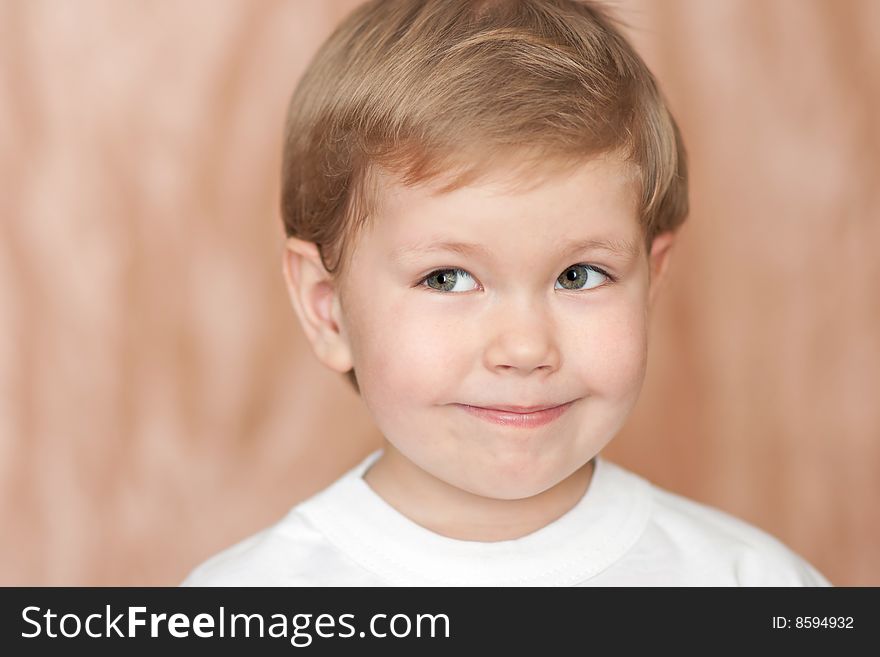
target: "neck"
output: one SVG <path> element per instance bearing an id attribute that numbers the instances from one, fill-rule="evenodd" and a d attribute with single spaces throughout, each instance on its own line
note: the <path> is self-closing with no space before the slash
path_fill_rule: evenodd
<path id="1" fill-rule="evenodd" d="M 570 510 L 580 501 L 590 484 L 595 462 L 590 461 L 556 485 L 536 495 L 521 499 L 497 499 L 474 494 L 451 485 L 427 472 L 412 462 L 385 440 L 382 454 L 362 476 L 367 484 L 392 507 L 414 522 L 438 534 L 461 540 L 491 542 L 519 538 L 550 524 Z"/>

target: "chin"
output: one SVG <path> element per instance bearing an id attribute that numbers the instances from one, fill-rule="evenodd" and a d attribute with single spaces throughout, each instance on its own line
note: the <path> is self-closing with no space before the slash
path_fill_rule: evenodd
<path id="1" fill-rule="evenodd" d="M 523 487 L 508 486 L 503 489 L 495 489 L 478 492 L 481 496 L 493 499 L 502 500 L 518 500 L 531 498 L 547 490 L 551 486 L 543 487 Z"/>
<path id="2" fill-rule="evenodd" d="M 506 472 L 496 472 L 491 481 L 484 477 L 477 487 L 467 487 L 461 486 L 464 490 L 483 497 L 502 500 L 513 500 L 529 498 L 544 492 L 558 483 L 562 480 L 558 478 L 537 477 L 533 471 L 525 476 L 513 476 Z"/>

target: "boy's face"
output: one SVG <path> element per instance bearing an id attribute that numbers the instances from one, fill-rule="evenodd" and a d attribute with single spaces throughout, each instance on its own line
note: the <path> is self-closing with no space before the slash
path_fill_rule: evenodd
<path id="1" fill-rule="evenodd" d="M 295 306 L 305 325 L 303 306 L 316 299 L 309 336 L 323 362 L 340 371 L 355 367 L 361 394 L 386 440 L 416 468 L 462 490 L 495 499 L 517 499 L 536 495 L 564 480 L 600 451 L 620 430 L 639 396 L 646 368 L 649 305 L 672 237 L 668 234 L 656 239 L 650 260 L 645 255 L 630 166 L 610 156 L 548 179 L 535 188 L 512 193 L 509 185 L 490 181 L 434 197 L 429 188 L 407 188 L 386 177 L 381 211 L 358 237 L 350 268 L 339 289 L 321 295 L 307 291 L 309 279 L 318 282 L 321 275 L 288 277 Z M 470 411 L 466 407 L 555 406 L 570 403 L 558 417 L 542 423 L 512 415 L 513 424 L 500 423 Z M 442 247 L 444 243 L 469 243 L 473 251 Z M 601 242 L 615 245 L 617 251 L 600 247 Z M 305 266 L 317 271 L 312 258 Z"/>

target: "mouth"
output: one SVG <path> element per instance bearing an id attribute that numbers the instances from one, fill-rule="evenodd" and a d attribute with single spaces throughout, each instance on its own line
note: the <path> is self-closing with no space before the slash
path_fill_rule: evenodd
<path id="1" fill-rule="evenodd" d="M 556 405 L 521 406 L 505 405 L 496 405 L 492 407 L 485 407 L 462 404 L 455 404 L 469 413 L 482 419 L 506 426 L 512 426 L 524 428 L 531 428 L 547 424 L 558 418 L 568 410 L 574 402 L 574 400 L 563 404 Z"/>

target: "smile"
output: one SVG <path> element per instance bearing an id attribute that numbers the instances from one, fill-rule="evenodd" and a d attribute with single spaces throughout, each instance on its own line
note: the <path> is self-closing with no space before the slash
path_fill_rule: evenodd
<path id="1" fill-rule="evenodd" d="M 462 404 L 456 404 L 471 414 L 488 421 L 507 426 L 512 426 L 524 428 L 531 428 L 541 426 L 549 423 L 562 415 L 574 402 L 572 401 L 561 405 L 531 412 L 517 412 L 506 410 L 500 410 Z"/>

